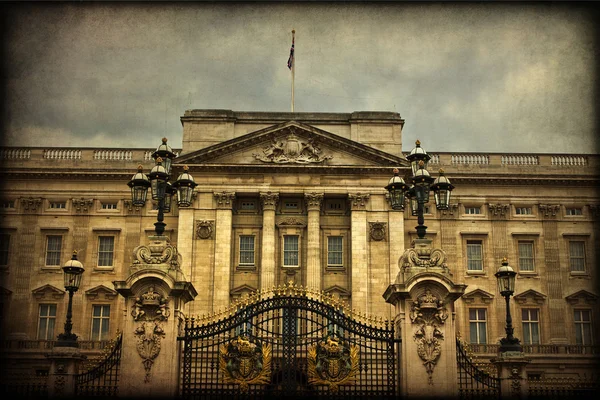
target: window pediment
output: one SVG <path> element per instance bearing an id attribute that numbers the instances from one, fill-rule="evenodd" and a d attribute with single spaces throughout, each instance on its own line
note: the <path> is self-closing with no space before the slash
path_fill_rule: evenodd
<path id="1" fill-rule="evenodd" d="M 49 284 L 45 285 L 40 287 L 33 290 L 32 289 L 32 293 L 37 300 L 46 300 L 50 299 L 55 300 L 63 298 L 66 292 Z"/>
<path id="2" fill-rule="evenodd" d="M 494 299 L 494 295 L 490 293 L 480 289 L 477 289 L 465 294 L 461 297 L 467 304 L 489 304 Z"/>
<path id="3" fill-rule="evenodd" d="M 524 292 L 514 296 L 515 301 L 522 305 L 530 304 L 535 305 L 540 305 L 544 303 L 547 296 L 543 294 L 532 289 L 531 289 Z"/>
<path id="4" fill-rule="evenodd" d="M 565 297 L 568 303 L 572 305 L 589 305 L 597 303 L 598 296 L 592 293 L 585 290 L 581 290 L 570 295 Z"/>

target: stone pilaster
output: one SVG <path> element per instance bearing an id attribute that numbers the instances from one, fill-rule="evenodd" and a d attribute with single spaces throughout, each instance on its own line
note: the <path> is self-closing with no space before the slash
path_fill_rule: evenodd
<path id="1" fill-rule="evenodd" d="M 305 198 L 308 210 L 307 237 L 307 287 L 322 290 L 321 252 L 320 233 L 320 212 L 324 194 L 322 193 L 306 193 Z"/>
<path id="2" fill-rule="evenodd" d="M 368 268 L 368 256 L 367 251 L 368 247 L 368 233 L 366 205 L 371 195 L 362 193 L 353 193 L 348 195 L 351 211 L 351 257 L 352 261 L 351 274 L 352 279 L 351 296 L 352 307 L 359 311 L 369 313 L 368 290 L 369 285 Z"/>
<path id="3" fill-rule="evenodd" d="M 273 288 L 275 284 L 275 275 L 276 255 L 275 250 L 276 246 L 275 219 L 275 211 L 279 197 L 278 193 L 267 192 L 265 193 L 260 193 L 261 206 L 263 215 L 262 238 L 261 258 L 260 281 L 260 289 L 267 290 Z"/>
<path id="4" fill-rule="evenodd" d="M 235 192 L 220 192 L 214 194 L 217 205 L 216 209 L 215 246 L 214 278 L 213 281 L 213 297 L 212 312 L 228 307 L 230 301 L 231 261 L 232 227 L 232 207 L 235 196 Z"/>
<path id="5" fill-rule="evenodd" d="M 181 271 L 188 276 L 193 282 L 195 278 L 192 266 L 194 238 L 194 210 L 190 208 L 179 208 L 177 228 L 177 241 L 178 251 L 181 255 L 182 258 Z"/>
<path id="6" fill-rule="evenodd" d="M 539 204 L 539 210 L 543 219 L 542 224 L 544 241 L 543 241 L 546 270 L 547 275 L 550 335 L 549 343 L 567 343 L 566 327 L 564 321 L 564 303 L 561 270 L 560 271 L 558 227 L 556 216 L 560 209 L 560 205 L 551 205 Z"/>

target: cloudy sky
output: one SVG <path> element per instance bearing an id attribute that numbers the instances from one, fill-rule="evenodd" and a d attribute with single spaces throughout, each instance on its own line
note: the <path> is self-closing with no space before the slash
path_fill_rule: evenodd
<path id="1" fill-rule="evenodd" d="M 470 4 L 452 3 L 381 3 L 377 4 L 339 3 L 85 3 L 30 3 L 9 7 L 4 39 L 4 90 L 3 129 L 6 145 L 25 146 L 156 147 L 165 135 L 173 147 L 181 146 L 182 130 L 179 118 L 188 109 L 229 109 L 237 111 L 290 111 L 291 74 L 286 65 L 291 43 L 291 29 L 296 30 L 295 112 L 396 111 L 406 120 L 403 139 L 406 151 L 418 137 L 428 151 L 598 153 L 596 118 L 598 80 L 596 71 L 594 21 L 589 8 L 564 4 L 518 3 Z"/>

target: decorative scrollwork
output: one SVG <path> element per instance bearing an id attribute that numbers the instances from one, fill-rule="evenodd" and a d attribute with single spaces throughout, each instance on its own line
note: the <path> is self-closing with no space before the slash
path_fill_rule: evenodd
<path id="1" fill-rule="evenodd" d="M 330 392 L 337 393 L 340 385 L 349 385 L 355 383 L 357 375 L 359 371 L 359 353 L 357 345 L 350 345 L 335 333 L 329 333 L 320 341 L 308 349 L 308 382 L 312 385 L 328 385 Z"/>
<path id="2" fill-rule="evenodd" d="M 150 382 L 150 375 L 152 366 L 161 349 L 161 340 L 165 335 L 163 328 L 159 324 L 156 320 L 153 327 L 149 328 L 147 325 L 151 326 L 151 324 L 144 322 L 139 325 L 134 332 L 138 339 L 136 346 L 137 351 L 141 358 L 146 372 L 144 381 L 147 383 Z"/>
<path id="3" fill-rule="evenodd" d="M 253 154 L 255 159 L 264 162 L 280 164 L 286 164 L 293 163 L 298 164 L 321 163 L 333 157 L 331 156 L 322 156 L 322 151 L 313 137 L 305 141 L 300 140 L 295 134 L 291 133 L 286 137 L 285 143 L 273 137 L 272 142 L 263 149 L 263 154 Z"/>
<path id="4" fill-rule="evenodd" d="M 385 240 L 386 236 L 386 225 L 388 225 L 384 222 L 369 222 L 370 228 L 370 236 L 371 240 L 376 241 L 380 241 Z"/>
<path id="5" fill-rule="evenodd" d="M 247 393 L 250 384 L 266 384 L 270 382 L 272 352 L 270 344 L 261 344 L 257 339 L 251 339 L 247 334 L 242 334 L 233 339 L 227 344 L 220 346 L 220 369 L 225 383 L 238 384 L 242 393 Z"/>
<path id="6" fill-rule="evenodd" d="M 196 238 L 201 239 L 208 239 L 212 238 L 214 229 L 214 221 L 204 220 L 200 221 L 196 221 Z"/>

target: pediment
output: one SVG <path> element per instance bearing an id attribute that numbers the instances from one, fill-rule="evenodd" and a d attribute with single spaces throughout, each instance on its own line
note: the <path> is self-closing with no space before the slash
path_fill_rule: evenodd
<path id="1" fill-rule="evenodd" d="M 338 285 L 334 285 L 329 287 L 323 291 L 325 294 L 333 296 L 335 298 L 347 300 L 351 297 L 351 292 L 344 288 Z"/>
<path id="2" fill-rule="evenodd" d="M 476 289 L 472 291 L 465 294 L 461 297 L 467 304 L 478 303 L 488 304 L 494 299 L 494 295 L 481 289 Z"/>
<path id="3" fill-rule="evenodd" d="M 230 295 L 234 297 L 235 298 L 241 298 L 249 296 L 257 291 L 257 289 L 253 287 L 246 284 L 245 284 L 235 288 L 230 291 Z"/>
<path id="4" fill-rule="evenodd" d="M 115 290 L 109 288 L 103 285 L 99 285 L 85 292 L 86 296 L 91 300 L 111 300 L 115 298 L 118 294 Z"/>
<path id="5" fill-rule="evenodd" d="M 49 284 L 47 284 L 32 290 L 32 293 L 37 300 L 50 299 L 60 299 L 64 296 L 66 292 Z"/>
<path id="6" fill-rule="evenodd" d="M 565 298 L 569 304 L 574 305 L 589 305 L 593 304 L 597 302 L 598 296 L 595 294 L 585 290 L 580 290 L 570 295 Z"/>
<path id="7" fill-rule="evenodd" d="M 514 296 L 515 301 L 522 305 L 532 304 L 535 305 L 539 305 L 543 304 L 547 296 L 543 294 L 532 289 L 529 289 L 524 292 Z"/>
<path id="8" fill-rule="evenodd" d="M 404 167 L 408 168 L 409 164 L 405 158 L 396 156 L 318 128 L 295 121 L 288 121 L 234 138 L 179 157 L 174 160 L 174 165 L 231 166 L 240 166 L 262 168 L 267 167 L 284 168 L 299 167 L 332 168 L 340 169 L 356 167 L 369 168 L 387 168 Z"/>

